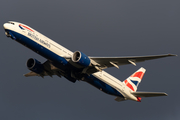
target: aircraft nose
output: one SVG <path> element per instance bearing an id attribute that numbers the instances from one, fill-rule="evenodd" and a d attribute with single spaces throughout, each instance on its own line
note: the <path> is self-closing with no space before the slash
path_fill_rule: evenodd
<path id="1" fill-rule="evenodd" d="M 10 28 L 10 24 L 8 23 L 4 23 L 3 26 L 5 30 L 9 28 Z"/>
<path id="2" fill-rule="evenodd" d="M 6 23 L 3 24 L 4 29 L 7 29 L 8 28 L 8 24 Z"/>
<path id="3" fill-rule="evenodd" d="M 3 26 L 5 30 L 8 29 L 9 29 L 13 28 L 15 24 L 12 22 L 7 22 L 9 23 L 4 23 Z"/>
<path id="4" fill-rule="evenodd" d="M 5 34 L 7 37 L 11 37 L 12 39 L 16 40 L 16 38 L 10 30 L 11 27 L 12 29 L 12 25 L 8 23 L 4 23 L 3 26 L 5 30 Z"/>

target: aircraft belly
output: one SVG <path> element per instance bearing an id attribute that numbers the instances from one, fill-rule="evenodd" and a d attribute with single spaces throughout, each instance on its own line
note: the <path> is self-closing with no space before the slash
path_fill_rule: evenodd
<path id="1" fill-rule="evenodd" d="M 122 97 L 124 96 L 115 89 L 109 85 L 97 78 L 92 75 L 91 75 L 85 78 L 86 83 L 87 82 L 100 90 L 108 94 L 116 96 Z"/>
<path id="2" fill-rule="evenodd" d="M 67 60 L 65 58 L 61 57 L 50 50 L 39 44 L 35 42 L 29 38 L 13 31 L 11 31 L 16 37 L 18 42 L 24 45 L 30 49 L 34 51 L 40 55 L 46 58 L 47 59 L 51 60 L 52 61 L 59 62 L 65 65 L 68 64 Z"/>
<path id="3" fill-rule="evenodd" d="M 22 44 L 30 49 L 34 51 L 40 55 L 53 62 L 52 63 L 52 64 L 63 71 L 65 71 L 65 73 L 64 77 L 65 77 L 71 81 L 75 81 L 71 76 L 70 74 L 72 69 L 76 69 L 72 66 L 71 66 L 65 58 L 61 57 L 50 50 L 34 41 L 27 37 L 23 35 L 13 31 L 11 31 L 16 38 L 17 38 L 16 41 Z M 89 76 L 91 77 L 87 77 L 85 78 L 87 82 L 104 92 L 108 94 L 115 95 L 115 96 L 119 96 L 123 97 L 119 92 L 109 85 L 100 80 L 92 75 Z M 67 69 L 68 67 L 68 71 Z"/>
<path id="4" fill-rule="evenodd" d="M 15 40 L 18 42 L 22 44 L 35 52 L 49 60 L 50 60 L 53 65 L 62 71 L 64 71 L 64 77 L 73 82 L 77 81 L 76 80 L 75 78 L 71 77 L 71 71 L 74 70 L 79 71 L 74 67 L 64 58 L 60 56 L 43 46 L 35 42 L 29 38 L 16 32 L 12 31 L 13 35 L 15 35 L 17 39 Z"/>

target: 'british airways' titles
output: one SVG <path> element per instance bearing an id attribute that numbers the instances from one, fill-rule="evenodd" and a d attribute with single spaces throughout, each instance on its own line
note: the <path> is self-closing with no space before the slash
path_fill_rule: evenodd
<path id="1" fill-rule="evenodd" d="M 35 35 L 29 32 L 28 31 L 28 36 L 29 36 L 37 41 L 38 41 L 46 46 L 50 48 L 50 45 L 47 41 L 40 39 Z"/>

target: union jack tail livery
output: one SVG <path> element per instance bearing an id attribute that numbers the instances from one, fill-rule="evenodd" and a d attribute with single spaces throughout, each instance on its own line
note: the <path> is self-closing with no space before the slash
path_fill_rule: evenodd
<path id="1" fill-rule="evenodd" d="M 167 96 L 167 94 L 162 92 L 141 92 L 137 91 L 137 88 L 143 77 L 145 73 L 146 69 L 142 67 L 138 70 L 125 80 L 123 82 L 127 87 L 128 90 L 126 90 L 130 92 L 130 94 L 123 99 L 121 99 L 118 97 L 114 100 L 119 101 L 128 100 L 132 100 L 136 101 L 141 102 L 141 98 L 144 97 L 150 97 L 163 96 Z"/>
<path id="2" fill-rule="evenodd" d="M 138 70 L 125 80 L 124 81 L 123 83 L 126 84 L 127 87 L 134 92 L 137 91 L 137 88 L 143 77 L 145 73 L 146 69 L 145 69 L 142 67 Z"/>

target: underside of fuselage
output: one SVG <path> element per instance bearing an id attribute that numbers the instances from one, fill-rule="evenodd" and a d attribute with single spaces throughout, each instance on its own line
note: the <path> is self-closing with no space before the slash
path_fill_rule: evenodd
<path id="1" fill-rule="evenodd" d="M 35 52 L 40 55 L 44 57 L 50 61 L 51 61 L 52 65 L 53 65 L 59 69 L 60 69 L 62 76 L 63 76 L 67 79 L 72 82 L 76 82 L 76 80 L 81 80 L 86 82 L 92 85 L 98 89 L 108 94 L 120 97 L 123 97 L 123 95 L 115 89 L 109 85 L 105 83 L 99 79 L 93 76 L 94 75 L 81 74 L 82 69 L 76 68 L 69 63 L 66 59 L 54 53 L 50 50 L 39 44 L 27 37 L 19 33 L 15 32 L 11 30 L 7 30 L 6 28 L 6 34 L 9 38 L 10 37 L 20 43 L 26 47 L 27 47 Z M 10 33 L 11 35 L 8 34 Z M 11 37 L 12 36 L 14 37 Z"/>

